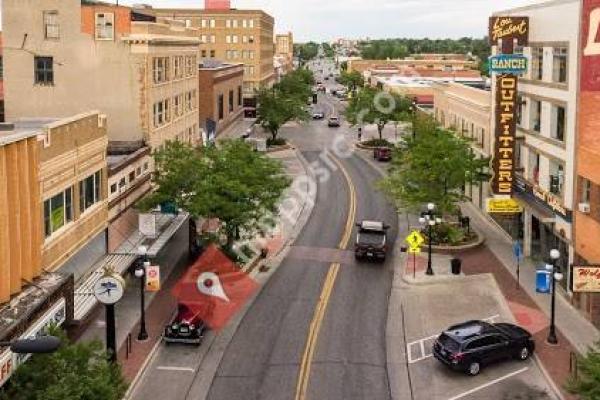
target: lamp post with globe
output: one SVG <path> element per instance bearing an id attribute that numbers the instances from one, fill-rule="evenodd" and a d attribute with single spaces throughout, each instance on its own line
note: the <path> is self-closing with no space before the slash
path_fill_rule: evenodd
<path id="1" fill-rule="evenodd" d="M 560 266 L 557 265 L 557 261 L 560 257 L 560 252 L 556 249 L 551 249 L 550 254 L 551 264 L 546 265 L 546 268 L 550 271 L 551 275 L 552 282 L 551 303 L 551 322 L 547 339 L 547 343 L 554 345 L 558 344 L 555 325 L 555 317 L 556 287 L 556 282 L 559 281 L 559 282 L 563 279 L 563 275 Z"/>

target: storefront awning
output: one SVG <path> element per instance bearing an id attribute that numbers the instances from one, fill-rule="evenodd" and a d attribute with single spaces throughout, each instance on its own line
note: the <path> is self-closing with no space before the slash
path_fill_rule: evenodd
<path id="1" fill-rule="evenodd" d="M 523 207 L 529 211 L 538 219 L 543 223 L 548 224 L 556 222 L 556 218 L 555 214 L 545 207 L 539 204 L 536 200 L 532 199 L 530 195 L 526 193 L 515 192 L 515 198 Z"/>

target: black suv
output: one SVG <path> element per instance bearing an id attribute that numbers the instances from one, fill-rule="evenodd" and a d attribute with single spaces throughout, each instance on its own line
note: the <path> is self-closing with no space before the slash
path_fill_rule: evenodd
<path id="1" fill-rule="evenodd" d="M 388 249 L 387 242 L 387 232 L 390 227 L 381 221 L 363 221 L 357 224 L 358 230 L 355 245 L 355 258 L 358 260 L 365 259 L 374 259 L 382 262 L 385 261 Z"/>
<path id="2" fill-rule="evenodd" d="M 433 346 L 433 353 L 434 357 L 454 370 L 465 372 L 471 375 L 477 375 L 483 366 L 505 359 L 514 358 L 524 361 L 532 355 L 535 349 L 535 343 L 530 333 L 524 329 L 515 325 L 507 323 L 500 323 L 492 324 L 482 321 L 470 321 L 451 326 L 438 337 Z"/>

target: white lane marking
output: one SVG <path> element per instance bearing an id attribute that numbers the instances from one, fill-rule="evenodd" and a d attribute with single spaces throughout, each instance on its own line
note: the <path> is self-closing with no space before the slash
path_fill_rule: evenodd
<path id="1" fill-rule="evenodd" d="M 526 371 L 530 368 L 525 367 L 521 369 L 508 374 L 498 378 L 490 381 L 477 387 L 453 397 L 452 397 L 447 400 L 457 400 L 471 394 L 488 387 Z"/>
<path id="2" fill-rule="evenodd" d="M 419 339 L 409 343 L 407 343 L 406 348 L 408 363 L 411 364 L 430 358 L 433 354 L 430 352 L 432 351 L 431 346 L 425 347 L 425 343 L 432 340 L 437 338 L 440 335 L 438 334 L 427 337 Z M 498 314 L 487 318 L 482 321 L 484 321 L 492 323 L 501 316 Z M 413 359 L 413 346 L 419 346 L 415 350 L 415 356 Z"/>
<path id="3" fill-rule="evenodd" d="M 186 367 L 163 366 L 162 366 L 157 366 L 156 368 L 157 370 L 170 371 L 190 372 L 195 372 L 195 369 Z"/>

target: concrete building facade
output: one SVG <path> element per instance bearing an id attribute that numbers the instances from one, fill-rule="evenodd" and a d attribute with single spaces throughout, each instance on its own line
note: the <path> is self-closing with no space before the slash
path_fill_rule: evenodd
<path id="1" fill-rule="evenodd" d="M 271 86 L 275 79 L 273 64 L 274 48 L 273 44 L 274 30 L 274 18 L 261 10 L 219 9 L 161 9 L 143 8 L 140 12 L 150 13 L 157 17 L 159 21 L 170 19 L 181 21 L 187 26 L 197 28 L 197 35 L 200 40 L 199 50 L 201 59 L 215 59 L 229 63 L 244 63 L 244 77 L 243 94 L 245 98 L 253 98 L 256 90 L 263 86 Z"/>
<path id="2" fill-rule="evenodd" d="M 153 17 L 134 12 L 131 8 L 101 3 L 83 3 L 79 0 L 6 0 L 2 5 L 5 73 L 7 77 L 5 90 L 8 106 L 6 112 L 8 120 L 29 116 L 32 109 L 39 117 L 63 117 L 91 109 L 101 109 L 108 117 L 108 136 L 112 148 L 138 148 L 145 143 L 155 150 L 166 141 L 181 137 L 198 142 L 200 137 L 197 121 L 197 68 L 199 39 L 195 29 L 187 28 L 180 23 L 155 23 Z"/>
<path id="3" fill-rule="evenodd" d="M 543 3 L 496 13 L 499 16 L 522 16 L 529 17 L 530 30 L 528 46 L 523 48 L 517 46 L 514 52 L 524 54 L 529 60 L 529 69 L 519 81 L 518 96 L 516 162 L 516 180 L 513 184 L 516 199 L 524 206 L 524 212 L 514 216 L 513 221 L 506 221 L 505 227 L 515 240 L 522 240 L 525 255 L 541 263 L 549 260 L 549 251 L 556 247 L 561 253 L 559 264 L 565 273 L 565 278 L 561 283 L 566 293 L 571 293 L 571 265 L 574 259 L 573 209 L 575 205 L 575 148 L 577 127 L 579 63 L 579 22 L 581 7 L 579 0 L 562 0 Z"/>
<path id="4" fill-rule="evenodd" d="M 198 89 L 200 97 L 199 118 L 200 124 L 204 126 L 207 133 L 207 140 L 212 141 L 221 132 L 233 123 L 240 120 L 243 116 L 244 111 L 243 104 L 243 84 L 244 64 L 218 64 L 210 63 L 201 64 L 198 71 L 199 76 L 198 81 Z"/>
<path id="5" fill-rule="evenodd" d="M 473 152 L 482 158 L 488 158 L 492 155 L 493 136 L 491 132 L 491 110 L 492 100 L 490 91 L 469 86 L 458 83 L 434 83 L 432 87 L 434 99 L 434 117 L 443 127 L 454 131 L 460 136 L 471 140 Z M 490 197 L 490 184 L 486 182 L 479 185 L 470 185 L 464 188 L 465 195 L 470 198 L 473 205 L 483 213 L 486 213 L 486 199 Z"/>
<path id="6" fill-rule="evenodd" d="M 361 73 L 373 68 L 388 69 L 407 68 L 431 70 L 444 71 L 448 72 L 452 71 L 475 70 L 479 69 L 477 60 L 470 60 L 453 55 L 437 55 L 437 57 L 427 57 L 427 55 L 419 55 L 397 60 L 376 60 L 354 59 L 348 60 L 348 72 L 357 71 Z"/>

